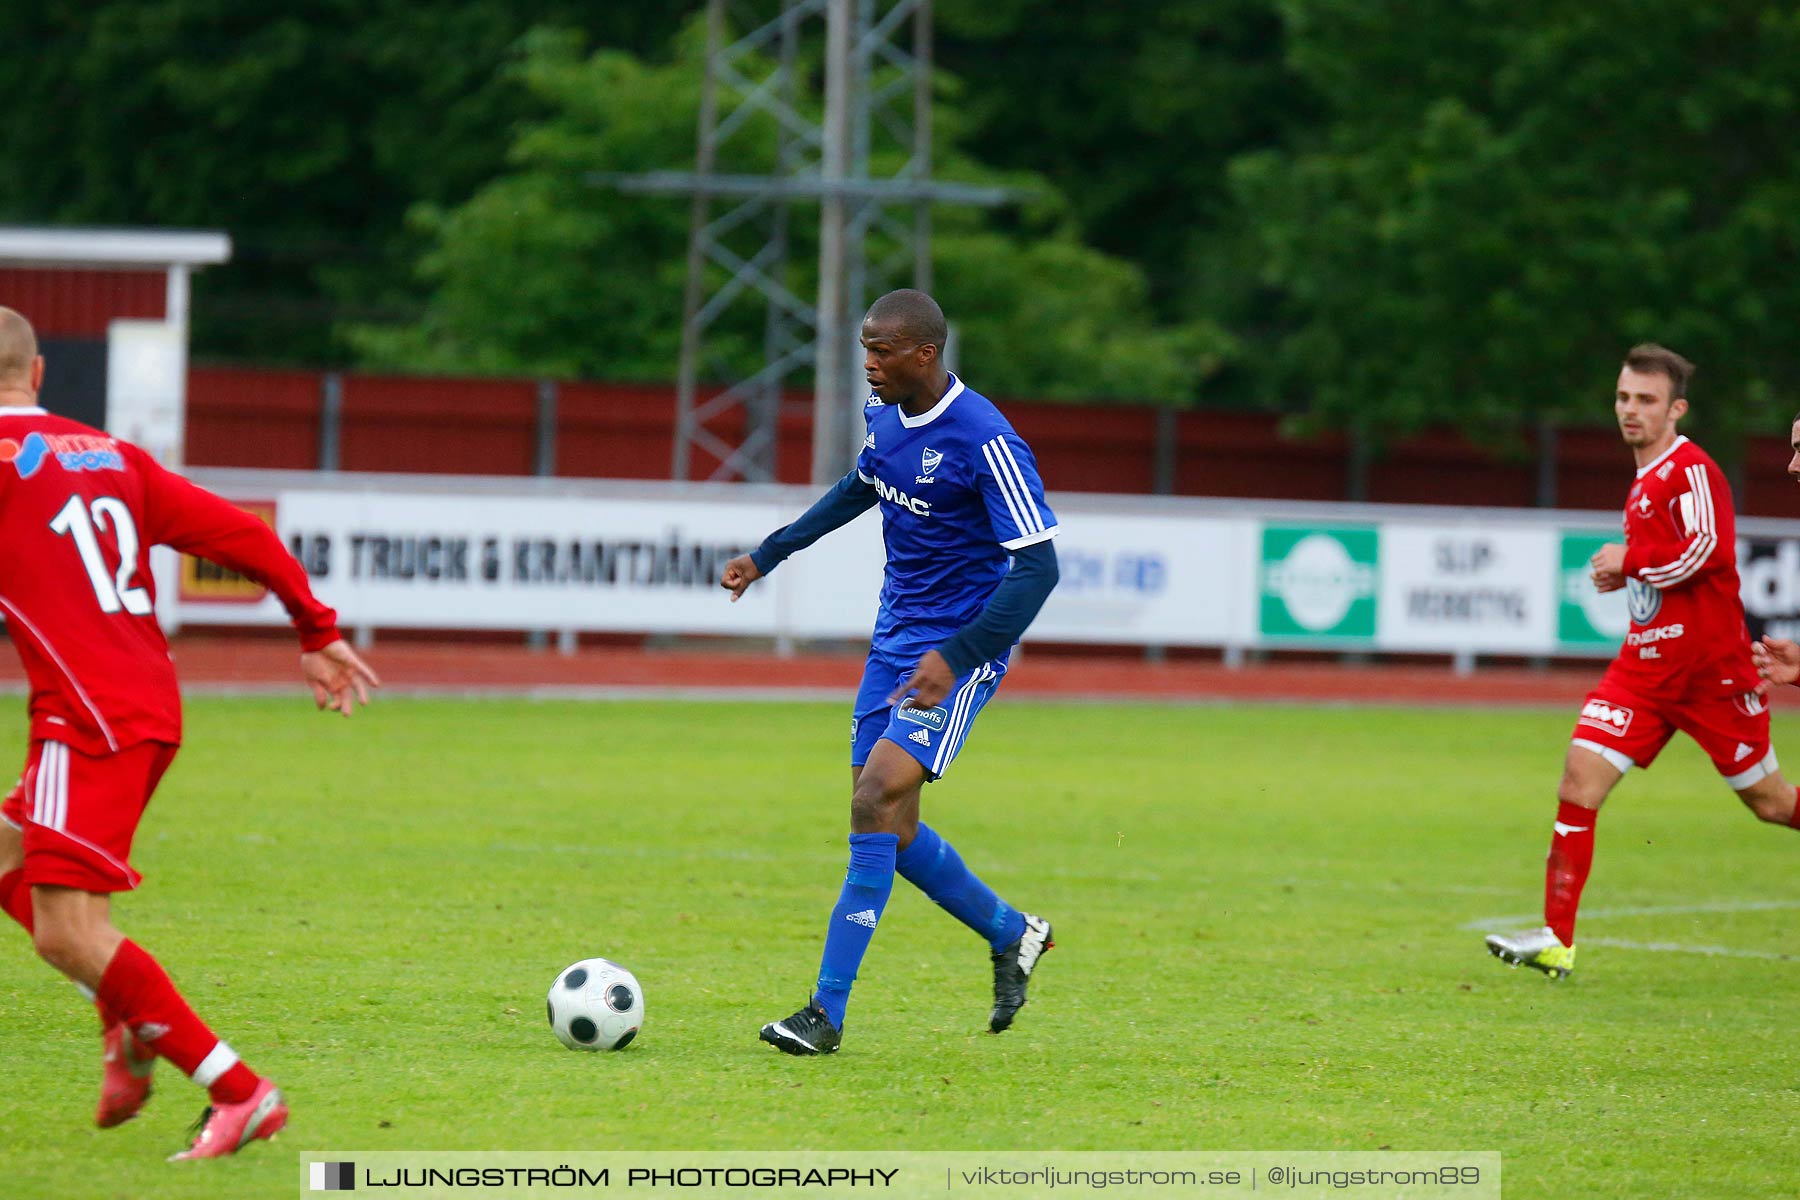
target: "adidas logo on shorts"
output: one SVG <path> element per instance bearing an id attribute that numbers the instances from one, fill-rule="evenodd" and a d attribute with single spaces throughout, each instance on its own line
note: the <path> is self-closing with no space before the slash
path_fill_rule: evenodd
<path id="1" fill-rule="evenodd" d="M 921 728 L 909 735 L 909 740 L 924 746 L 930 747 L 930 738 L 927 730 Z"/>

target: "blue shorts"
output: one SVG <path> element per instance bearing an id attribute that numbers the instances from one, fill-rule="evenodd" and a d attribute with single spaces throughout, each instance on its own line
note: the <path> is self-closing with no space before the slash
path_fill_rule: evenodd
<path id="1" fill-rule="evenodd" d="M 941 706 L 923 710 L 912 707 L 910 701 L 891 707 L 886 698 L 910 677 L 917 664 L 916 659 L 902 661 L 872 647 L 853 709 L 851 766 L 865 764 L 876 742 L 884 737 L 908 752 L 924 767 L 929 781 L 942 777 L 961 748 L 976 716 L 992 697 L 1007 669 L 1006 659 L 987 661 L 960 677 Z"/>

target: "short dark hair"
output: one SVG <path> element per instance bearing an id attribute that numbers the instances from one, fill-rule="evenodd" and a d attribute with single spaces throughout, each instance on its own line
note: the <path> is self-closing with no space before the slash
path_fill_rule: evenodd
<path id="1" fill-rule="evenodd" d="M 1687 386 L 1695 371 L 1694 364 L 1675 351 L 1654 343 L 1641 343 L 1631 348 L 1626 354 L 1623 366 L 1639 373 L 1662 373 L 1672 381 L 1671 400 L 1685 398 Z"/>
<path id="2" fill-rule="evenodd" d="M 939 304 L 924 292 L 914 289 L 899 289 L 881 296 L 868 309 L 865 319 L 893 323 L 900 334 L 918 344 L 931 344 L 942 350 L 948 335 L 947 323 Z"/>

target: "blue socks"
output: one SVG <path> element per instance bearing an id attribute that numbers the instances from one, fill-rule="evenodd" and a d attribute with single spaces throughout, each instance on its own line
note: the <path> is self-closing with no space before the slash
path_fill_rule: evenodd
<path id="1" fill-rule="evenodd" d="M 898 838 L 892 833 L 850 834 L 850 860 L 840 898 L 834 909 L 825 942 L 815 999 L 837 1029 L 842 1030 L 850 991 L 892 889 L 896 866 Z"/>
<path id="2" fill-rule="evenodd" d="M 1022 936 L 1025 918 L 969 870 L 955 849 L 926 824 L 920 824 L 913 842 L 894 859 L 897 872 L 961 922 L 985 938 L 996 953 Z"/>

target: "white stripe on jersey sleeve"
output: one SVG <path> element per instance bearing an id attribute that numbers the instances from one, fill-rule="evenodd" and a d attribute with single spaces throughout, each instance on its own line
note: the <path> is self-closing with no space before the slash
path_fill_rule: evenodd
<path id="1" fill-rule="evenodd" d="M 1035 529 L 1041 531 L 1044 527 L 1044 522 L 1021 469 L 1008 443 L 1002 438 L 995 438 L 994 443 L 1010 468 L 1023 501 L 1023 506 L 1029 508 L 1029 516 Z"/>
<path id="2" fill-rule="evenodd" d="M 1055 538 L 1059 531 L 1059 526 L 1053 525 L 1039 532 L 1004 541 L 999 544 L 1006 550 L 1013 551 Z"/>
<path id="3" fill-rule="evenodd" d="M 1692 577 L 1710 557 L 1717 544 L 1716 517 L 1710 485 L 1703 464 L 1694 464 L 1685 469 L 1693 500 L 1694 528 L 1688 531 L 1694 538 L 1673 562 L 1655 567 L 1646 567 L 1640 571 L 1640 578 L 1659 589 L 1667 589 Z"/>
<path id="4" fill-rule="evenodd" d="M 1026 522 L 1017 503 L 1007 480 L 1002 471 L 992 447 L 992 443 L 983 443 L 982 452 L 1010 513 L 1016 528 L 1024 535 L 1035 532 Z"/>
<path id="5" fill-rule="evenodd" d="M 1647 567 L 1639 573 L 1643 580 L 1659 588 L 1667 588 L 1690 578 L 1705 562 L 1716 545 L 1716 535 L 1712 527 L 1710 490 L 1706 483 L 1703 469 L 1697 465 L 1686 470 L 1690 491 L 1684 495 L 1689 498 L 1694 516 L 1693 527 L 1688 530 L 1691 540 L 1675 560 L 1659 566 Z"/>

